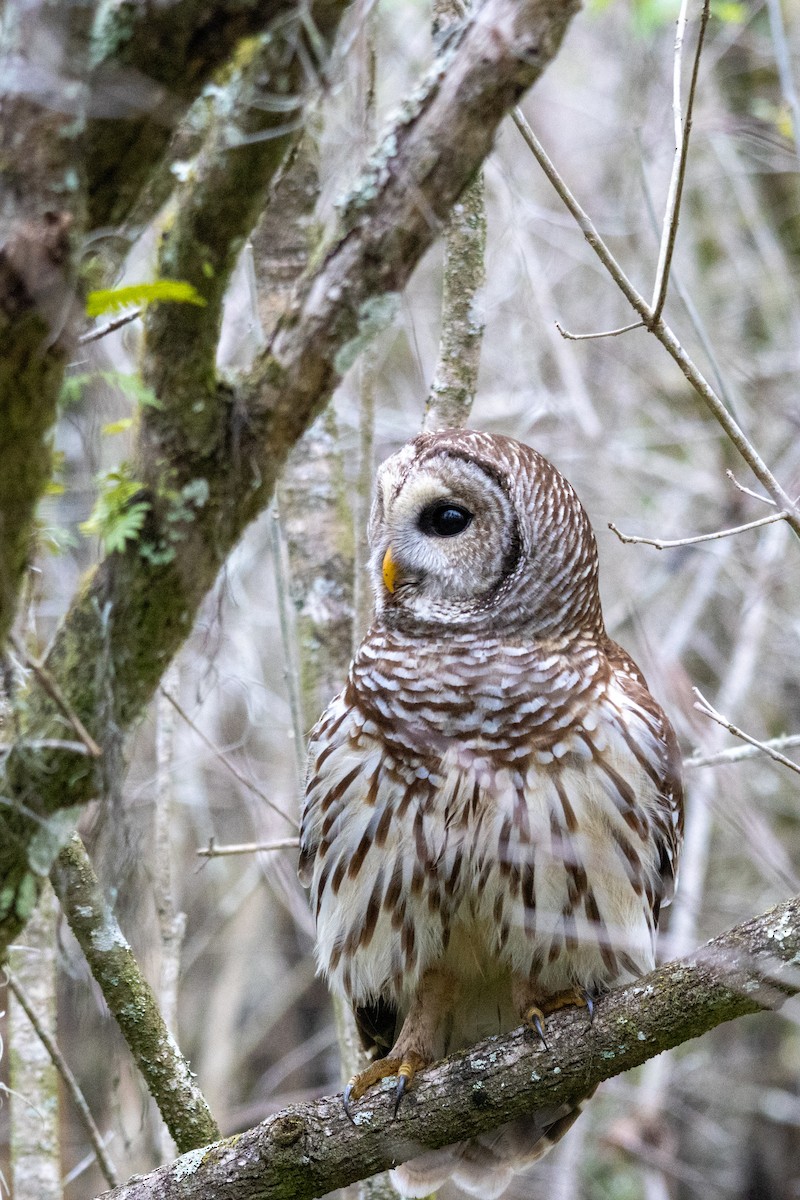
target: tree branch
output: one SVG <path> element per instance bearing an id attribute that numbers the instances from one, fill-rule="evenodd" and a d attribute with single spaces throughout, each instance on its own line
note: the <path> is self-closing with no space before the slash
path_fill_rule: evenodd
<path id="1" fill-rule="evenodd" d="M 75 834 L 61 852 L 51 874 L 52 882 L 63 911 L 140 1071 L 179 1150 L 189 1150 L 219 1136 L 219 1131 L 187 1063 L 163 1020 L 152 990 L 145 979 L 106 899 L 80 838 Z"/>
<path id="2" fill-rule="evenodd" d="M 86 134 L 87 185 L 89 197 L 89 229 L 123 223 L 168 145 L 172 132 L 215 72 L 227 62 L 241 39 L 262 33 L 279 14 L 295 11 L 301 6 L 294 0 L 266 0 L 255 5 L 251 0 L 177 0 L 167 5 L 132 5 L 125 0 L 115 0 L 103 5 L 93 33 L 90 113 Z"/>
<path id="3" fill-rule="evenodd" d="M 159 304 L 146 312 L 143 378 L 159 398 L 161 408 L 148 414 L 148 424 L 157 430 L 162 449 L 165 438 L 180 444 L 182 457 L 189 451 L 204 454 L 218 442 L 224 410 L 218 401 L 215 363 L 223 300 L 245 236 L 252 230 L 264 206 L 267 190 L 287 153 L 302 131 L 303 93 L 316 81 L 306 77 L 313 68 L 313 51 L 303 18 L 310 20 L 326 54 L 349 0 L 315 0 L 306 14 L 300 10 L 277 18 L 263 36 L 241 51 L 234 75 L 222 98 L 204 146 L 178 193 L 178 213 L 160 242 L 158 277 L 190 281 L 206 302 L 202 305 Z"/>
<path id="4" fill-rule="evenodd" d="M 246 1132 L 196 1152 L 104 1195 L 103 1200 L 202 1200 L 309 1200 L 416 1155 L 488 1129 L 538 1108 L 556 1106 L 584 1095 L 599 1083 L 736 1017 L 778 1007 L 787 997 L 800 991 L 800 896 L 713 939 L 689 958 L 668 964 L 638 982 L 615 991 L 598 1003 L 593 1024 L 588 1026 L 585 1014 L 574 1010 L 548 1018 L 548 1051 L 521 1029 L 504 1038 L 492 1038 L 428 1070 L 415 1080 L 413 1093 L 393 1121 L 391 1097 L 381 1088 L 359 1103 L 355 1125 L 346 1118 L 339 1096 L 289 1108 Z"/>

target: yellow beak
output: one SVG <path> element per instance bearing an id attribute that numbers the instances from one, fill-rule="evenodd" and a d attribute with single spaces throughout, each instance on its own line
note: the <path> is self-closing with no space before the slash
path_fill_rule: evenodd
<path id="1" fill-rule="evenodd" d="M 391 552 L 391 548 L 387 548 L 383 559 L 382 568 L 382 575 L 385 586 L 390 593 L 394 593 L 396 587 L 397 575 L 397 568 Z"/>

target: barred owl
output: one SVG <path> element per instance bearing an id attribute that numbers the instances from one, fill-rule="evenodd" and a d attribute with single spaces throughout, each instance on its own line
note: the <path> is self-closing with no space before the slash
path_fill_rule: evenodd
<path id="1" fill-rule="evenodd" d="M 525 1023 L 543 1037 L 546 1015 L 567 1003 L 588 1004 L 607 987 L 634 979 L 652 968 L 659 909 L 671 898 L 682 831 L 682 795 L 675 735 L 633 661 L 605 632 L 600 604 L 596 544 L 586 513 L 568 481 L 539 453 L 512 439 L 468 430 L 444 430 L 415 438 L 380 467 L 370 523 L 376 618 L 354 659 L 345 688 L 324 713 L 312 734 L 301 836 L 300 872 L 316 912 L 318 961 L 331 986 L 352 1005 L 365 1045 L 380 1057 L 345 1089 L 348 1110 L 380 1078 L 397 1075 L 396 1104 L 418 1069 L 459 1048 Z M 403 1196 L 423 1197 L 449 1179 L 466 1194 L 491 1200 L 569 1128 L 581 1108 L 577 1104 L 516 1120 L 491 1133 L 421 1156 L 393 1171 L 393 1182 Z"/>

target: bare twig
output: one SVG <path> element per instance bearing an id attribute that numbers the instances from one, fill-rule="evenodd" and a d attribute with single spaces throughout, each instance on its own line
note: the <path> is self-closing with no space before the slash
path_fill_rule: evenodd
<path id="1" fill-rule="evenodd" d="M 763 753 L 769 753 L 770 749 L 779 750 L 800 746 L 800 734 L 792 734 L 769 739 L 750 745 L 742 747 L 735 747 L 709 754 L 702 754 L 699 750 L 683 760 L 683 768 L 689 770 L 701 767 L 721 765 L 734 763 L 754 758 Z"/>
<path id="2" fill-rule="evenodd" d="M 426 403 L 423 428 L 428 430 L 465 425 L 468 421 L 476 393 L 484 326 L 480 295 L 485 283 L 486 222 L 483 172 L 479 171 L 459 199 L 450 216 L 445 230 L 442 299 L 442 317 L 438 360 Z M 434 0 L 434 33 L 443 42 L 462 16 L 464 5 L 458 0 Z"/>
<path id="3" fill-rule="evenodd" d="M 671 540 L 655 539 L 640 536 L 623 534 L 612 521 L 608 523 L 608 527 L 624 544 L 644 544 L 653 546 L 659 550 L 676 548 L 720 539 L 731 536 L 756 528 L 787 519 L 788 513 L 781 511 L 739 526 L 706 534 Z"/>
<path id="4" fill-rule="evenodd" d="M 775 501 L 770 498 L 760 494 L 740 483 L 736 478 L 732 470 L 726 468 L 725 475 L 739 491 L 763 503 L 775 507 Z"/>
<path id="5" fill-rule="evenodd" d="M 100 1133 L 76 1078 L 63 1056 L 57 1043 L 41 1021 L 25 989 L 10 968 L 6 967 L 4 971 L 9 988 L 24 1011 L 62 1080 L 77 1110 L 95 1154 L 103 1176 L 111 1187 L 118 1186 L 119 1178 L 115 1168 L 107 1153 L 104 1140 Z"/>
<path id="6" fill-rule="evenodd" d="M 680 275 L 677 271 L 673 262 L 670 267 L 670 285 L 678 296 L 688 316 L 693 329 L 710 365 L 720 395 L 727 408 L 736 416 L 736 406 L 734 394 L 722 371 L 718 358 L 694 300 L 688 289 L 684 285 Z M 640 153 L 641 176 L 643 192 L 648 213 L 655 234 L 660 240 L 660 229 L 650 185 L 645 169 L 644 155 Z"/>
<path id="7" fill-rule="evenodd" d="M 91 736 L 64 696 L 55 680 L 47 668 L 31 656 L 13 632 L 9 634 L 9 639 L 16 652 L 32 671 L 48 696 L 53 700 L 70 723 L 91 757 L 99 759 L 102 755 L 102 750 Z"/>
<path id="8" fill-rule="evenodd" d="M 160 691 L 183 719 L 233 776 L 261 800 L 271 809 L 296 828 L 298 823 L 285 812 L 250 780 L 239 769 L 225 754 L 202 730 L 192 719 L 172 695 L 161 686 Z"/>
<path id="9" fill-rule="evenodd" d="M 682 110 L 682 53 L 684 36 L 687 20 L 689 0 L 682 0 L 676 35 L 673 74 L 673 110 L 676 150 L 669 187 L 652 302 L 653 320 L 658 320 L 663 310 L 668 290 L 670 268 L 676 241 L 691 130 L 693 106 L 696 93 L 700 59 L 710 12 L 710 0 L 704 0 L 684 120 Z"/>
<path id="10" fill-rule="evenodd" d="M 800 774 L 800 766 L 774 748 L 769 742 L 764 742 L 754 738 L 729 721 L 730 720 L 717 711 L 714 707 L 703 695 L 698 688 L 694 686 L 692 690 L 698 701 L 694 706 L 700 712 L 727 730 L 735 736 L 751 745 L 794 772 Z"/>
<path id="11" fill-rule="evenodd" d="M 295 633 L 289 600 L 288 581 L 289 570 L 288 557 L 277 497 L 275 497 L 270 513 L 270 528 L 273 569 L 275 574 L 279 621 L 285 658 L 285 675 L 289 697 L 291 720 L 291 728 L 298 784 L 302 788 L 304 782 L 306 733 L 303 712 Z"/>
<path id="12" fill-rule="evenodd" d="M 250 854 L 260 852 L 269 852 L 290 849 L 295 849 L 299 847 L 299 838 L 293 838 L 281 839 L 269 842 L 260 842 L 216 845 L 215 840 L 210 837 L 208 846 L 198 849 L 195 853 L 200 857 L 211 858 L 225 856 Z"/>
<path id="13" fill-rule="evenodd" d="M 80 345 L 84 345 L 92 343 L 112 333 L 139 318 L 142 314 L 142 308 L 137 308 L 114 319 L 102 326 L 91 330 L 82 335 L 78 340 Z"/>
<path id="14" fill-rule="evenodd" d="M 639 328 L 644 327 L 645 322 L 640 320 L 615 329 L 591 333 L 585 333 L 579 334 L 573 333 L 564 328 L 559 322 L 555 322 L 556 327 L 561 336 L 565 339 L 575 341 L 595 340 L 618 336 Z"/>

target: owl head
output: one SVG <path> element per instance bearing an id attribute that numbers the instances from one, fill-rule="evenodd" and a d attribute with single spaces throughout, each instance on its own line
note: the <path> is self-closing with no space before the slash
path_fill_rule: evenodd
<path id="1" fill-rule="evenodd" d="M 530 447 L 506 437 L 462 429 L 447 429 L 418 436 L 380 466 L 370 520 L 371 568 L 378 623 L 410 631 L 491 630 L 557 639 L 581 634 L 600 636 L 603 630 L 597 579 L 597 554 L 594 536 L 585 512 L 572 487 L 548 461 Z"/>

